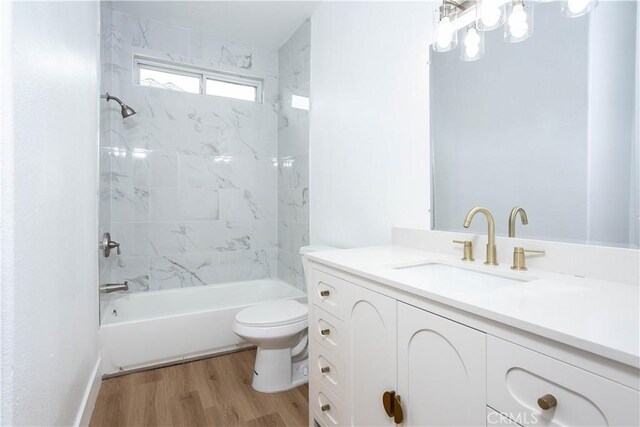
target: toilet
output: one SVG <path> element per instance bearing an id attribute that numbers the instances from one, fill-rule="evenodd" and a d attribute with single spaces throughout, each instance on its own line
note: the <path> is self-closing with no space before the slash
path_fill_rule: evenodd
<path id="1" fill-rule="evenodd" d="M 274 393 L 292 389 L 308 382 L 308 357 L 307 348 L 308 308 L 306 304 L 291 300 L 276 300 L 257 304 L 240 311 L 236 315 L 233 327 L 233 331 L 244 340 L 257 346 L 257 349 L 252 386 L 256 391 L 267 393 Z M 300 249 L 300 255 L 314 251 L 336 249 L 325 246 L 305 246 Z M 309 269 L 306 259 L 302 255 L 303 271 L 307 279 Z"/>

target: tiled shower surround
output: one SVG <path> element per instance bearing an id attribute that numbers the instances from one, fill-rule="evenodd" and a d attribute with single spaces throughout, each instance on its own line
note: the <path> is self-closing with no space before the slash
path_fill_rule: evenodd
<path id="1" fill-rule="evenodd" d="M 291 184 L 290 175 L 304 173 L 299 182 L 308 182 L 307 168 L 283 171 L 278 182 L 279 132 L 289 132 L 290 126 L 279 125 L 278 52 L 214 39 L 186 28 L 138 18 L 110 10 L 103 10 L 103 89 L 120 98 L 138 112 L 123 121 L 117 103 L 101 104 L 109 120 L 103 117 L 101 133 L 101 231 L 110 231 L 113 239 L 121 243 L 122 254 L 101 259 L 101 283 L 128 281 L 132 292 L 167 289 L 273 277 L 278 276 L 279 200 L 303 223 L 308 223 L 306 201 L 289 194 L 299 188 Z M 264 79 L 264 103 L 258 103 L 133 85 L 133 55 L 143 55 Z M 293 245 L 307 241 L 308 230 L 299 237 L 288 235 L 284 248 L 288 254 Z M 299 267 L 287 259 L 284 270 L 293 271 Z M 297 284 L 295 274 L 284 274 L 283 278 L 293 284 Z M 298 46 L 299 51 L 309 50 L 307 34 L 306 47 Z"/>

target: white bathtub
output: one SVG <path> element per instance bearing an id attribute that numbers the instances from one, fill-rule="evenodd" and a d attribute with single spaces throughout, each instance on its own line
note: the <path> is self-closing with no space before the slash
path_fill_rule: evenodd
<path id="1" fill-rule="evenodd" d="M 246 307 L 264 301 L 279 299 L 296 299 L 306 304 L 306 293 L 278 279 L 267 279 L 179 289 L 126 294 L 113 298 L 103 306 L 100 336 L 103 373 L 106 375 L 239 349 L 249 345 L 233 333 L 232 326 L 236 313 Z"/>

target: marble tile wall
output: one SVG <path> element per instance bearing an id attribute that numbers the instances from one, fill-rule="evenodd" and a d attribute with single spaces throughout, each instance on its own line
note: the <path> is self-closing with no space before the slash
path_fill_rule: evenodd
<path id="1" fill-rule="evenodd" d="M 309 111 L 291 108 L 291 96 L 295 95 L 309 97 L 310 85 L 310 23 L 307 19 L 294 34 L 279 50 L 278 70 L 279 74 L 278 87 L 280 104 L 278 118 L 278 277 L 306 291 L 301 261 L 299 254 L 300 246 L 309 245 Z"/>
<path id="2" fill-rule="evenodd" d="M 99 234 L 97 238 L 110 229 L 111 215 L 110 193 L 111 189 L 110 173 L 111 117 L 110 105 L 103 100 L 100 104 L 99 167 L 100 172 L 99 187 L 99 208 L 98 212 Z M 112 26 L 112 13 L 106 2 L 101 2 L 100 31 L 101 89 L 102 94 L 111 91 L 111 40 L 110 33 Z M 99 280 L 101 284 L 107 283 L 111 278 L 110 259 L 105 258 L 99 253 Z"/>
<path id="3" fill-rule="evenodd" d="M 135 109 L 137 114 L 123 120 L 116 102 L 110 103 L 102 125 L 103 153 L 101 168 L 101 229 L 109 228 L 113 238 L 121 243 L 122 255 L 109 257 L 109 274 L 101 279 L 117 282 L 129 281 L 131 291 L 157 290 L 254 279 L 276 277 L 278 265 L 278 101 L 278 52 L 213 39 L 185 28 L 139 18 L 114 11 L 110 20 L 104 20 L 104 45 L 111 44 L 109 55 L 103 55 L 105 74 L 111 77 L 104 87 Z M 258 77 L 264 80 L 264 104 L 132 85 L 133 54 L 138 54 Z M 299 194 L 297 204 L 302 207 L 302 192 L 295 189 Z"/>

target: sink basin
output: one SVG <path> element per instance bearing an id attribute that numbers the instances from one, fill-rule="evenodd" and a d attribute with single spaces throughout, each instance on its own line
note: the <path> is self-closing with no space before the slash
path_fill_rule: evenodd
<path id="1" fill-rule="evenodd" d="M 396 267 L 395 269 L 409 275 L 412 279 L 424 281 L 430 284 L 477 291 L 488 290 L 492 290 L 525 282 L 532 280 L 528 278 L 515 278 L 484 272 L 438 263 L 425 263 L 419 265 L 400 267 Z"/>

